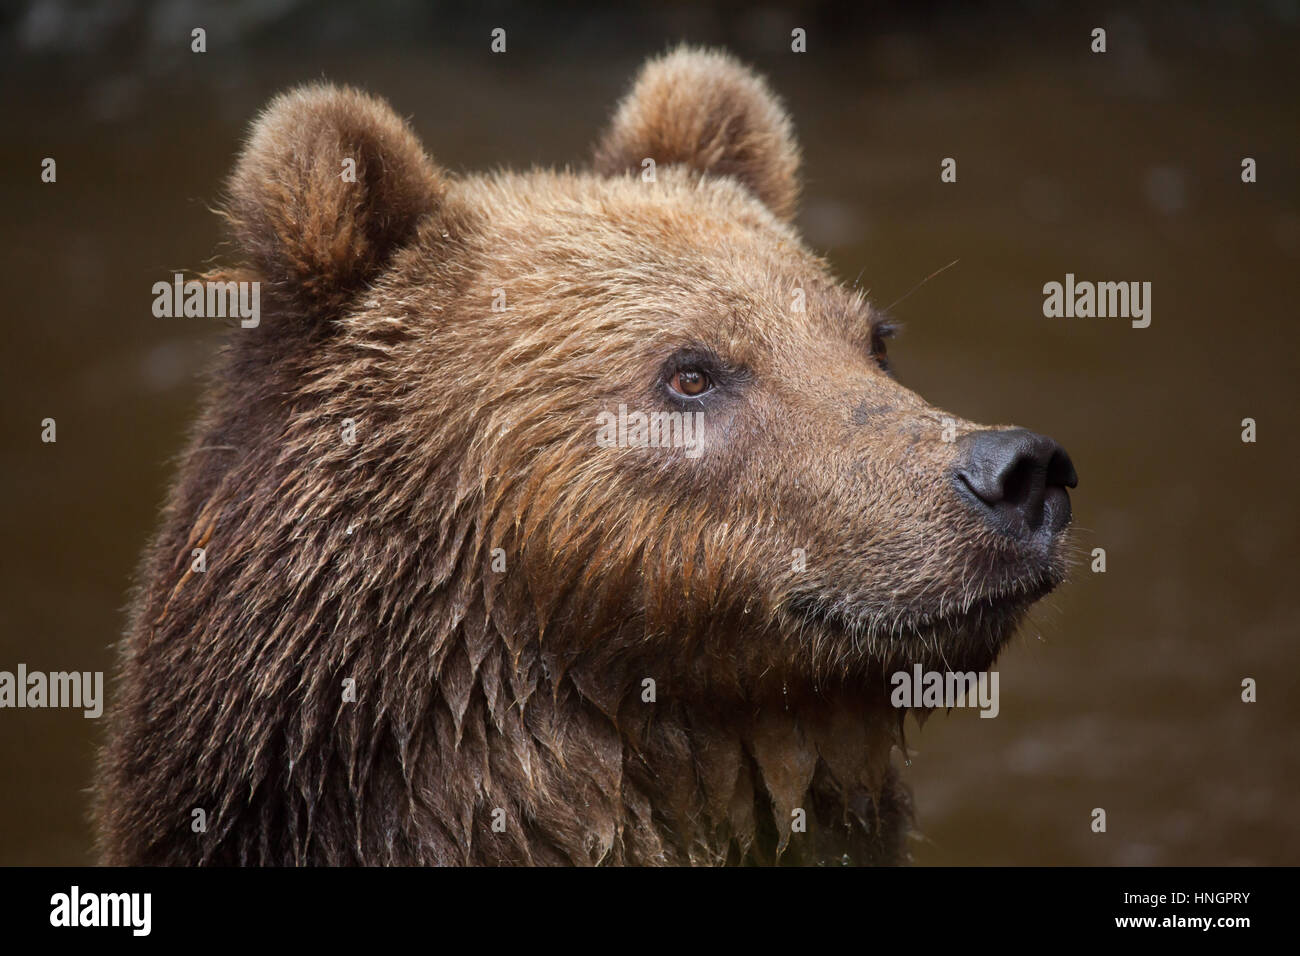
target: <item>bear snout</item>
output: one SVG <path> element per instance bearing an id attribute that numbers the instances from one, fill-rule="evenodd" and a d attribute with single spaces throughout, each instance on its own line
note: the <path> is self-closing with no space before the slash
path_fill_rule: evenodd
<path id="1" fill-rule="evenodd" d="M 978 431 L 963 437 L 963 458 L 957 467 L 954 481 L 969 506 L 1000 532 L 1024 540 L 1043 538 L 1049 541 L 1068 526 L 1071 516 L 1071 505 L 1067 489 L 1077 487 L 1077 475 L 1069 454 L 1054 439 L 1022 429 Z"/>

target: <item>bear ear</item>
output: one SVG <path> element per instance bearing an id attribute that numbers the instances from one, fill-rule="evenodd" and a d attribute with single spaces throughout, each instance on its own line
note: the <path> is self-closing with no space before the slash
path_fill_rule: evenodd
<path id="1" fill-rule="evenodd" d="M 277 96 L 257 119 L 229 181 L 223 213 L 230 222 L 236 242 L 262 280 L 291 307 L 318 314 L 337 311 L 372 278 L 397 250 L 414 238 L 419 221 L 435 212 L 446 189 L 445 179 L 429 160 L 416 136 L 384 101 L 350 88 L 314 83 Z"/>
<path id="2" fill-rule="evenodd" d="M 788 114 L 764 80 L 724 52 L 681 47 L 646 64 L 621 104 L 596 151 L 595 168 L 605 176 L 640 169 L 646 157 L 658 164 L 681 163 L 701 172 L 734 177 L 746 186 L 780 218 L 789 222 L 796 210 L 799 191 L 799 151 Z"/>

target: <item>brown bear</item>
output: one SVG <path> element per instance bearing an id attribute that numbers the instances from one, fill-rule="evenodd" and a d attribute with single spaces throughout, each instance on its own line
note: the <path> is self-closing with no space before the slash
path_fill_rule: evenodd
<path id="1" fill-rule="evenodd" d="M 222 207 L 244 264 L 221 277 L 261 283 L 262 321 L 233 331 L 142 572 L 129 627 L 96 800 L 103 859 L 111 864 L 567 864 L 890 863 L 906 860 L 910 799 L 893 766 L 904 712 L 890 705 L 887 680 L 896 669 L 988 669 L 1025 608 L 1063 580 L 1073 467 L 1055 442 L 1019 429 L 984 429 L 934 409 L 891 377 L 886 358 L 887 320 L 831 274 L 795 233 L 799 155 L 787 114 L 764 82 L 725 54 L 681 48 L 646 65 L 584 170 L 455 176 L 437 167 L 387 104 L 355 90 L 314 84 L 277 97 L 255 123 Z"/>

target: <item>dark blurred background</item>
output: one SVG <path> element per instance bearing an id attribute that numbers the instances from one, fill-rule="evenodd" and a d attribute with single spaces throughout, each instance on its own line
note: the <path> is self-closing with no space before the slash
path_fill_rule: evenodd
<path id="1" fill-rule="evenodd" d="M 751 8 L 632 2 L 598 13 L 567 3 L 481 4 L 472 12 L 416 2 L 36 2 L 0 12 L 4 329 L 0 669 L 110 670 L 136 560 L 152 529 L 197 399 L 198 377 L 220 337 L 203 321 L 153 318 L 151 284 L 223 254 L 213 205 L 248 122 L 271 95 L 291 84 L 324 76 L 387 96 L 449 168 L 579 164 L 641 60 L 680 39 L 724 46 L 764 71 L 791 108 L 805 152 L 806 191 L 801 223 L 810 244 L 887 306 L 941 266 L 960 260 L 892 309 L 907 331 L 891 350 L 901 379 L 939 406 L 980 422 L 1013 422 L 1056 436 L 1071 452 L 1082 477 L 1074 502 L 1081 549 L 1106 548 L 1106 574 L 1080 566 L 1072 582 L 1043 604 L 1001 663 L 1001 716 L 991 721 L 961 710 L 909 729 L 923 864 L 1275 864 L 1300 862 L 1297 586 L 1297 267 L 1300 263 L 1296 100 L 1300 22 L 1296 2 L 1097 5 L 1083 13 L 1075 3 L 859 3 L 850 11 L 804 4 Z M 92 860 L 87 796 L 101 724 L 71 711 L 0 710 L 0 864 L 69 864 Z M 1044 319 L 1042 286 L 1070 272 L 1082 279 L 1152 281 L 1152 326 L 1138 331 L 1121 319 Z M 1089 52 L 1091 28 L 1106 28 L 1109 53 Z M 940 183 L 942 158 L 958 159 L 958 183 Z M 1258 419 L 1259 443 L 1241 443 L 1242 418 Z M 508 53 L 489 52 L 490 30 L 507 29 Z M 57 418 L 58 444 L 40 442 L 42 418 Z M 190 29 L 207 29 L 207 53 L 190 53 Z M 1241 703 L 1240 682 L 1258 679 L 1259 703 Z M 1090 832 L 1092 808 L 1108 810 L 1108 833 Z M 1241 159 L 1257 159 L 1258 183 L 1241 183 Z M 57 159 L 58 183 L 40 183 L 40 163 Z M 807 30 L 807 53 L 789 52 L 794 27 Z"/>

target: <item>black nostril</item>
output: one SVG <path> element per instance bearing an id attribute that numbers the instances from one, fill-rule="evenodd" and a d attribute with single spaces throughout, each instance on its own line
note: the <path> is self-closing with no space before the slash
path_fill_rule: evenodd
<path id="1" fill-rule="evenodd" d="M 1071 459 L 1067 452 L 1053 441 L 1055 449 L 1049 462 L 1046 481 L 1049 486 L 1053 485 L 1068 488 L 1076 488 L 1078 482 L 1077 475 Z"/>
<path id="2" fill-rule="evenodd" d="M 1065 489 L 1077 486 L 1077 476 L 1070 457 L 1061 446 L 1051 439 L 1023 429 L 976 431 L 964 437 L 965 454 L 957 469 L 958 484 L 966 489 L 988 519 L 1001 530 L 1018 535 L 1031 534 L 1046 525 L 1051 533 L 1061 530 L 1070 519 L 1069 497 Z"/>

